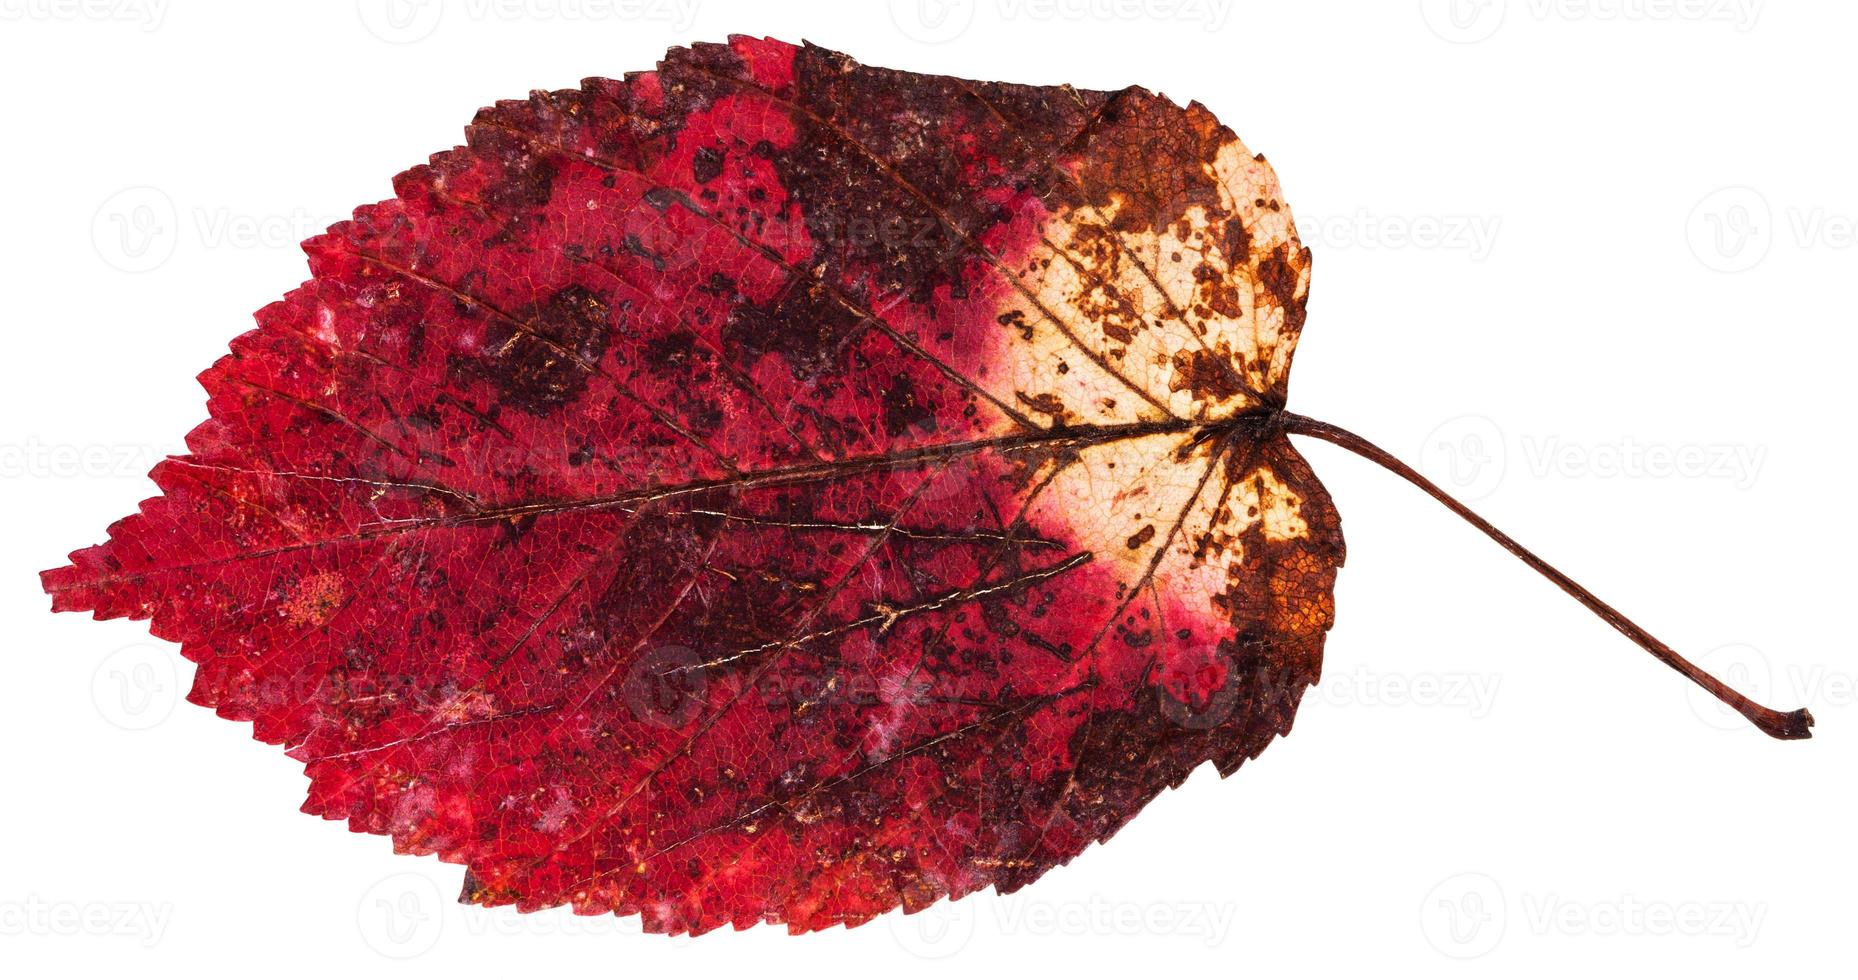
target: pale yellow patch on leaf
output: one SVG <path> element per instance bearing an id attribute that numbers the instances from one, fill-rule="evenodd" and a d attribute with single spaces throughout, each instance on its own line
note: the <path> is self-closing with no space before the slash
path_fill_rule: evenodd
<path id="1" fill-rule="evenodd" d="M 1307 291 L 1309 271 L 1272 169 L 1233 139 L 1205 167 L 1218 191 L 1219 205 L 1194 204 L 1152 231 L 1117 231 L 1114 226 L 1125 201 L 1115 197 L 1105 206 L 1072 208 L 1054 216 L 1019 276 L 1027 294 L 1012 293 L 1000 313 L 1024 335 L 1014 339 L 1018 354 L 1003 365 L 1004 383 L 1020 400 L 1059 405 L 1072 423 L 1106 424 L 1163 418 L 1220 419 L 1260 405 L 1256 393 L 1271 391 L 1287 375 L 1295 338 L 1287 335 L 1288 312 L 1261 272 L 1268 262 L 1287 261 L 1296 277 L 1294 296 Z"/>

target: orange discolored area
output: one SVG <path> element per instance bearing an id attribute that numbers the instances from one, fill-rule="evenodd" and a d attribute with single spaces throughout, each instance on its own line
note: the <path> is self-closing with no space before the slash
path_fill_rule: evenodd
<path id="1" fill-rule="evenodd" d="M 340 606 L 347 592 L 344 577 L 332 571 L 321 571 L 306 577 L 289 590 L 289 596 L 279 605 L 279 613 L 293 626 L 317 626 L 327 621 Z"/>

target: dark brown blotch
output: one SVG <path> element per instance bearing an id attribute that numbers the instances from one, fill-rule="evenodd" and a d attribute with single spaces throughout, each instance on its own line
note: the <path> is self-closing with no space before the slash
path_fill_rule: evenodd
<path id="1" fill-rule="evenodd" d="M 546 415 L 579 397 L 609 344 L 613 325 L 613 309 L 603 299 L 584 287 L 576 285 L 564 288 L 531 307 L 493 321 L 484 338 L 484 353 L 467 363 L 469 371 L 495 387 L 500 402 L 535 415 Z"/>

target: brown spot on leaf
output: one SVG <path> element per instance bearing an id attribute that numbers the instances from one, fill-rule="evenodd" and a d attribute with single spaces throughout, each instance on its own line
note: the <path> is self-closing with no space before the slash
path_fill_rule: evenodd
<path id="1" fill-rule="evenodd" d="M 1177 352 L 1171 360 L 1174 372 L 1169 382 L 1170 391 L 1189 391 L 1197 401 L 1217 403 L 1233 398 L 1242 392 L 1233 367 L 1211 352 L 1196 349 Z"/>
<path id="2" fill-rule="evenodd" d="M 547 414 L 579 396 L 609 344 L 613 310 L 589 289 L 577 285 L 563 288 L 545 300 L 506 319 L 495 318 L 486 332 L 483 355 L 469 363 L 471 371 L 489 381 L 497 390 L 500 401 L 536 415 Z"/>
<path id="3" fill-rule="evenodd" d="M 920 402 L 921 396 L 907 374 L 897 374 L 883 392 L 884 423 L 887 434 L 894 438 L 901 436 L 913 429 L 926 433 L 934 433 L 937 427 L 935 406 Z"/>
<path id="4" fill-rule="evenodd" d="M 700 147 L 694 152 L 692 162 L 692 176 L 698 184 L 706 184 L 720 175 L 723 169 L 724 152 L 711 147 Z"/>
<path id="5" fill-rule="evenodd" d="M 1062 425 L 1070 413 L 1060 398 L 1052 393 L 1046 392 L 1030 395 L 1024 392 L 1016 392 L 1016 397 L 1019 402 L 1036 412 L 1051 417 L 1055 425 Z"/>

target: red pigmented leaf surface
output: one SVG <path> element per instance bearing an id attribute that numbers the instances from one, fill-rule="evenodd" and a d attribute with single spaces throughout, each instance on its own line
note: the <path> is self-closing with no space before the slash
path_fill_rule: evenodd
<path id="1" fill-rule="evenodd" d="M 640 914 L 650 930 L 693 931 L 772 920 L 802 932 L 992 887 L 1015 890 L 1109 835 L 1206 761 L 1227 775 L 1289 728 L 1303 689 L 1317 678 L 1343 544 L 1331 501 L 1284 435 L 1281 412 L 1310 269 L 1271 169 L 1207 112 L 1137 88 L 1108 92 L 976 82 L 864 67 L 824 49 L 741 38 L 671 51 L 657 69 L 481 110 L 460 146 L 398 176 L 394 196 L 305 243 L 313 278 L 270 307 L 202 377 L 212 414 L 153 475 L 163 493 L 43 579 L 57 609 L 145 619 L 199 666 L 190 698 L 285 748 L 311 778 L 305 810 L 466 866 L 466 901 Z"/>

